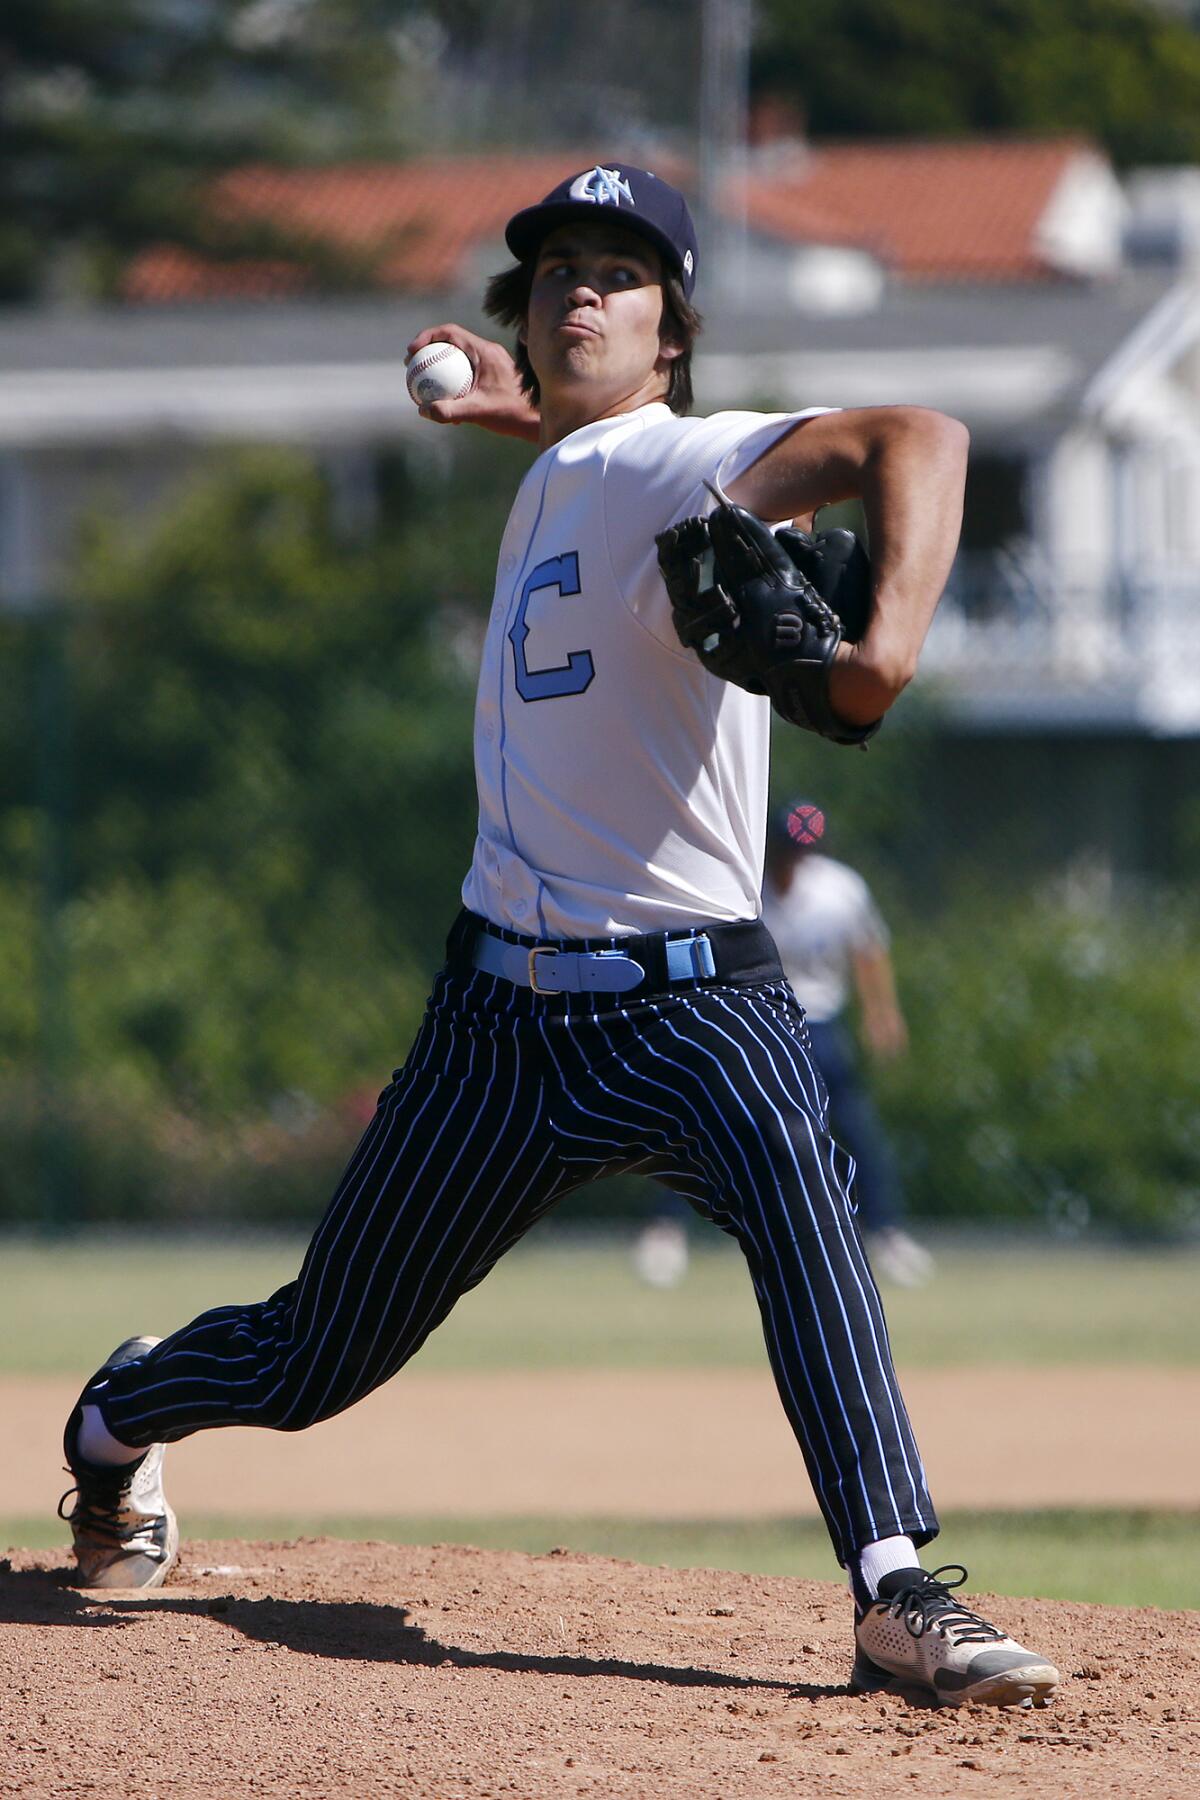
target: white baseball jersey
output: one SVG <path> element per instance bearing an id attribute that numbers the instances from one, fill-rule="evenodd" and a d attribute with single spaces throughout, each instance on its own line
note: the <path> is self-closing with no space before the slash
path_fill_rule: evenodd
<path id="1" fill-rule="evenodd" d="M 797 861 L 791 886 L 781 895 L 768 884 L 763 896 L 763 918 L 776 942 L 785 971 L 810 1020 L 824 1023 L 836 1017 L 847 1005 L 854 953 L 887 947 L 890 936 L 863 877 L 847 865 L 815 852 L 805 852 Z"/>
<path id="2" fill-rule="evenodd" d="M 706 419 L 680 418 L 661 402 L 579 428 L 538 456 L 520 486 L 503 537 L 476 703 L 474 746 L 479 802 L 479 830 L 463 904 L 497 924 L 545 938 L 598 937 L 753 918 L 759 915 L 768 777 L 770 702 L 710 675 L 678 641 L 656 556 L 655 535 L 682 518 L 713 509 L 705 478 L 729 485 L 795 423 L 826 408 L 796 414 L 722 413 Z"/>

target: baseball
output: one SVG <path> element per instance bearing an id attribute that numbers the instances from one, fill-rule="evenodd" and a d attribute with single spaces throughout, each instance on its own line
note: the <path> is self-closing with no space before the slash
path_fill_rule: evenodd
<path id="1" fill-rule="evenodd" d="M 437 401 L 463 398 L 474 385 L 475 372 L 471 361 L 463 351 L 449 342 L 437 341 L 427 345 L 415 354 L 407 369 L 407 385 L 409 393 L 418 406 L 427 406 Z"/>

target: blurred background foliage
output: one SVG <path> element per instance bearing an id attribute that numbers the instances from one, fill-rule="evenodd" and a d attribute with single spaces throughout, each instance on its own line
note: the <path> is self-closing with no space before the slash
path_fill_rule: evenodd
<path id="1" fill-rule="evenodd" d="M 1050 885 L 1045 892 L 999 905 L 983 888 L 928 925 L 907 919 L 897 953 L 913 1044 L 909 1055 L 881 1075 L 881 1092 L 913 1200 L 924 1216 L 963 1220 L 1043 1220 L 1067 1234 L 1098 1226 L 1173 1235 L 1200 1224 L 1200 1122 L 1195 1073 L 1200 1066 L 1200 924 L 1189 896 L 1159 893 L 1099 907 Z"/>
<path id="2" fill-rule="evenodd" d="M 9 704 L 0 715 L 0 929 L 8 977 L 0 988 L 0 1219 L 45 1220 L 50 1176 L 60 1220 L 307 1221 L 319 1211 L 380 1087 L 408 1048 L 457 898 L 474 835 L 471 700 L 495 543 L 526 453 L 516 446 L 458 438 L 453 459 L 382 466 L 374 518 L 340 518 L 337 491 L 314 462 L 287 452 L 247 452 L 217 461 L 149 528 L 90 519 L 67 604 L 51 615 L 0 615 Z M 898 975 L 913 1034 L 910 1056 L 882 1074 L 880 1091 L 917 1216 L 1175 1233 L 1196 1223 L 1200 1170 L 1195 1072 L 1200 1063 L 1200 928 L 1192 904 L 1165 887 L 1121 897 L 1036 870 L 1006 839 L 1007 880 L 992 879 L 985 859 L 957 857 L 941 787 L 952 755 L 936 714 L 913 701 L 864 756 L 787 731 L 777 738 L 777 794 L 816 794 L 831 814 L 831 851 L 866 870 L 895 928 Z M 574 1203 L 609 1215 L 646 1204 L 632 1182 Z M 472 495 L 470 530 L 462 528 L 462 494 Z"/>
<path id="3" fill-rule="evenodd" d="M 389 44 L 390 27 L 419 10 L 398 0 L 193 0 L 165 6 L 161 0 L 6 0 L 0 21 L 0 301 L 71 292 L 112 293 L 123 261 L 136 249 L 165 237 L 220 256 L 269 248 L 196 204 L 197 183 L 227 168 L 254 161 L 307 162 L 376 154 L 401 155 L 413 147 L 405 127 L 405 61 Z"/>
<path id="4" fill-rule="evenodd" d="M 754 69 L 756 90 L 790 99 L 814 137 L 929 137 L 1011 132 L 1083 132 L 1100 142 L 1118 165 L 1195 161 L 1200 155 L 1200 39 L 1181 8 L 1153 4 L 1148 0 L 978 0 L 966 11 L 953 0 L 760 0 Z"/>

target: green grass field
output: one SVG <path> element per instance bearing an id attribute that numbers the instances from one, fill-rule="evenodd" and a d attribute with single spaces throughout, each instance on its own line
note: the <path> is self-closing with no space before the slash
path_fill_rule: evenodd
<path id="1" fill-rule="evenodd" d="M 1138 1253 L 1056 1247 L 1008 1249 L 998 1246 L 944 1251 L 932 1286 L 917 1292 L 887 1289 L 885 1298 L 897 1361 L 910 1367 L 1071 1363 L 1177 1366 L 1200 1363 L 1195 1303 L 1200 1289 L 1200 1251 L 1182 1250 Z M 513 1251 L 459 1307 L 419 1354 L 422 1368 L 456 1370 L 543 1367 L 757 1367 L 763 1355 L 758 1315 L 739 1253 L 714 1235 L 714 1246 L 695 1255 L 684 1285 L 662 1293 L 636 1281 L 624 1248 L 534 1241 Z M 164 1334 L 211 1305 L 263 1298 L 294 1275 L 303 1251 L 302 1241 L 219 1242 L 159 1239 L 146 1243 L 103 1239 L 0 1243 L 5 1295 L 0 1321 L 0 1373 L 86 1374 L 115 1342 L 134 1331 Z"/>
<path id="2" fill-rule="evenodd" d="M 969 1565 L 972 1590 L 1111 1604 L 1200 1609 L 1200 1516 L 1188 1514 L 1066 1509 L 1031 1513 L 949 1513 L 927 1566 L 960 1558 Z M 822 1580 L 840 1579 L 823 1527 L 810 1519 L 720 1522 L 526 1518 L 380 1517 L 312 1518 L 300 1512 L 270 1520 L 188 1516 L 185 1529 L 191 1539 L 232 1538 L 272 1541 L 315 1535 L 412 1544 L 457 1543 L 543 1554 L 556 1546 L 653 1565 L 712 1568 Z M 65 1529 L 52 1518 L 0 1520 L 0 1544 L 34 1549 L 63 1544 Z"/>
<path id="3" fill-rule="evenodd" d="M 1195 1251 L 1133 1252 L 999 1245 L 941 1250 L 935 1282 L 917 1293 L 888 1290 L 885 1296 L 898 1362 L 904 1366 L 1103 1364 L 1181 1367 L 1200 1361 L 1200 1337 L 1194 1326 L 1200 1255 Z M 763 1355 L 756 1310 L 739 1256 L 719 1241 L 695 1255 L 685 1284 L 664 1294 L 638 1284 L 623 1246 L 559 1242 L 548 1235 L 514 1252 L 460 1307 L 420 1354 L 425 1369 L 716 1367 L 758 1365 Z M 303 1245 L 292 1241 L 213 1242 L 158 1239 L 138 1247 L 131 1238 L 2 1243 L 5 1303 L 0 1319 L 0 1374 L 85 1374 L 112 1344 L 133 1330 L 163 1333 L 211 1304 L 263 1297 L 294 1274 Z M 967 1560 L 978 1589 L 1113 1603 L 1200 1608 L 1200 1515 L 1071 1510 L 1063 1512 L 962 1514 L 946 1519 L 937 1554 Z M 811 1521 L 726 1522 L 447 1518 L 312 1517 L 300 1509 L 276 1520 L 188 1519 L 190 1536 L 286 1537 L 317 1533 L 403 1542 L 466 1541 L 483 1547 L 543 1551 L 556 1544 L 643 1562 L 835 1578 L 824 1532 Z M 0 1519 L 0 1540 L 35 1548 L 63 1542 L 63 1529 L 54 1519 Z"/>

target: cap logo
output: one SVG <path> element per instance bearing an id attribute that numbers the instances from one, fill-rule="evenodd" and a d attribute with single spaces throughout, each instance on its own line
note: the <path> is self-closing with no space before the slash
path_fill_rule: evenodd
<path id="1" fill-rule="evenodd" d="M 687 250 L 684 255 L 682 265 L 685 274 L 691 276 L 694 266 L 694 258 L 691 250 Z"/>
<path id="2" fill-rule="evenodd" d="M 819 841 L 824 836 L 826 825 L 825 815 L 819 807 L 810 803 L 801 803 L 792 807 L 787 816 L 786 825 L 789 837 L 798 846 L 809 846 Z"/>
<path id="3" fill-rule="evenodd" d="M 607 169 L 597 165 L 591 170 L 576 177 L 569 190 L 569 197 L 574 200 L 619 206 L 623 199 L 632 207 L 634 202 L 630 185 L 618 169 Z"/>

